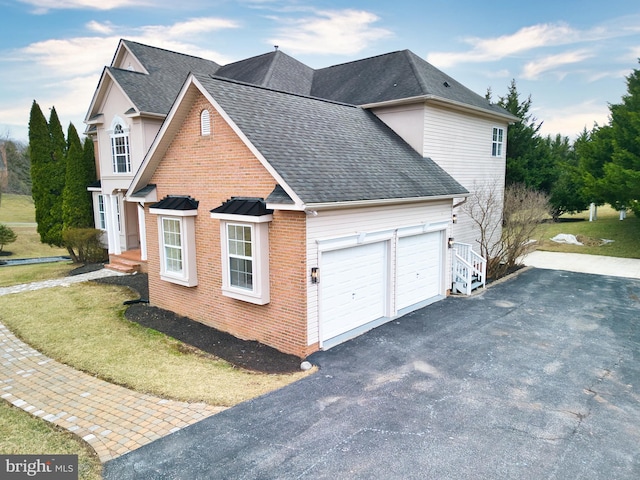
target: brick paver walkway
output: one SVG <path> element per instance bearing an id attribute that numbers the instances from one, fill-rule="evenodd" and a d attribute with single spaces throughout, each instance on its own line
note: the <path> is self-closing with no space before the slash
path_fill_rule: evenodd
<path id="1" fill-rule="evenodd" d="M 168 400 L 140 393 L 103 381 L 46 357 L 15 337 L 4 325 L 0 323 L 0 398 L 36 416 L 69 430 L 89 443 L 94 449 L 102 462 L 110 460 L 221 411 L 224 407 L 215 407 L 202 403 L 189 403 Z M 0 289 L 0 295 L 44 287 L 42 281 L 28 287 Z M 75 276 L 57 281 L 48 281 L 47 287 L 64 284 Z M 95 278 L 95 274 L 78 276 L 85 279 Z M 103 271 L 102 276 L 110 274 Z"/>

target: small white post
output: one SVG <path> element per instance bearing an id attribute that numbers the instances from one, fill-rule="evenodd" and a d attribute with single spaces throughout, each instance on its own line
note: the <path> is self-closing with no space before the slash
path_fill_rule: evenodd
<path id="1" fill-rule="evenodd" d="M 589 222 L 593 222 L 593 221 L 597 220 L 597 207 L 594 202 L 590 204 L 589 213 Z"/>
<path id="2" fill-rule="evenodd" d="M 626 217 L 626 209 L 624 208 L 623 207 L 620 211 L 619 220 L 621 221 L 625 219 Z"/>

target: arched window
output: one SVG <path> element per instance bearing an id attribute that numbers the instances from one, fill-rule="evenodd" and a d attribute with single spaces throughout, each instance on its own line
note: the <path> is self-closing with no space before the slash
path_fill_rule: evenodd
<path id="1" fill-rule="evenodd" d="M 201 135 L 203 136 L 207 136 L 211 134 L 211 126 L 210 115 L 209 111 L 205 109 L 201 113 Z"/>
<path id="2" fill-rule="evenodd" d="M 114 123 L 111 135 L 112 158 L 113 172 L 116 173 L 131 173 L 131 166 L 129 142 L 128 129 L 123 128 L 122 123 L 118 118 Z"/>

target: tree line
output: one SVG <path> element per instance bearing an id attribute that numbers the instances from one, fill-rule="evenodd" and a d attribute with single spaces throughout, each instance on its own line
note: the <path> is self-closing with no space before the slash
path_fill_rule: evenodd
<path id="1" fill-rule="evenodd" d="M 552 216 L 556 221 L 563 213 L 574 213 L 585 210 L 592 203 L 598 205 L 609 204 L 616 209 L 630 209 L 636 216 L 640 216 L 640 70 L 635 69 L 626 79 L 627 91 L 619 103 L 609 105 L 609 122 L 602 126 L 595 124 L 591 130 L 584 129 L 572 144 L 567 136 L 560 135 L 543 137 L 538 133 L 543 122 L 539 122 L 531 114 L 531 96 L 521 101 L 514 79 L 510 84 L 507 94 L 499 99 L 498 104 L 522 120 L 510 126 L 507 134 L 506 185 L 522 185 L 548 195 Z M 491 92 L 487 91 L 487 98 L 491 98 Z"/>
<path id="2" fill-rule="evenodd" d="M 31 165 L 32 195 L 35 207 L 37 229 L 42 243 L 60 247 L 66 247 L 73 259 L 83 261 L 88 249 L 94 249 L 99 243 L 98 239 L 99 231 L 93 229 L 93 209 L 91 193 L 86 188 L 96 180 L 96 171 L 93 142 L 88 136 L 82 142 L 74 125 L 70 123 L 65 136 L 55 108 L 51 108 L 48 122 L 38 104 L 34 99 L 30 112 L 29 129 L 29 154 Z"/>

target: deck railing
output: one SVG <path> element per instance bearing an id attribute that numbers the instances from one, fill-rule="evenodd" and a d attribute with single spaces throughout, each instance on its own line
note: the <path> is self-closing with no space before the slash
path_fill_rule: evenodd
<path id="1" fill-rule="evenodd" d="M 452 289 L 454 293 L 462 293 L 468 295 L 477 288 L 483 288 L 486 284 L 486 259 L 475 252 L 470 244 L 455 242 L 453 245 L 453 282 Z"/>

